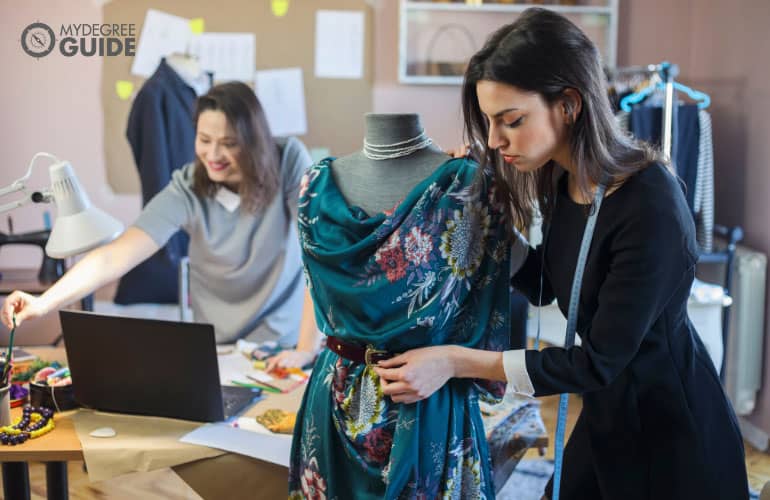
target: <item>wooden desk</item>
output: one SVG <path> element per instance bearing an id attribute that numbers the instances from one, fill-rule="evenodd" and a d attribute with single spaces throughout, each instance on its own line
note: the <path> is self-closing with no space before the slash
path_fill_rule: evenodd
<path id="1" fill-rule="evenodd" d="M 12 499 L 29 499 L 29 475 L 27 469 L 27 461 L 38 461 L 46 463 L 47 495 L 49 499 L 68 499 L 66 462 L 70 460 L 84 460 L 84 455 L 71 418 L 75 410 L 55 415 L 56 429 L 51 433 L 16 446 L 0 446 L 0 458 L 2 462 L 5 498 Z M 259 490 L 261 498 L 285 498 L 288 478 L 288 468 L 230 452 L 220 456 L 179 465 L 172 468 L 185 482 L 204 498 L 223 498 L 234 489 L 249 495 Z M 517 439 L 514 434 L 509 447 L 493 454 L 495 483 L 501 485 L 526 449 L 512 442 Z M 300 389 L 287 394 L 269 394 L 248 411 L 248 415 L 257 414 L 269 408 L 281 407 L 289 409 L 299 407 L 302 394 Z M 60 348 L 26 348 L 41 357 L 66 363 L 64 350 Z M 548 439 L 543 435 L 527 446 L 532 447 L 545 447 Z M 499 429 L 510 434 L 516 429 Z M 14 409 L 12 413 L 17 414 L 22 410 Z"/>
<path id="2" fill-rule="evenodd" d="M 6 499 L 29 499 L 29 482 L 28 461 L 38 461 L 46 463 L 47 495 L 49 499 L 64 500 L 68 499 L 66 462 L 70 460 L 83 460 L 83 454 L 81 445 L 69 416 L 72 411 L 55 415 L 56 427 L 54 431 L 38 439 L 31 439 L 21 445 L 14 446 L 0 445 L 0 461 L 2 465 L 3 488 Z M 43 347 L 41 348 L 27 348 L 31 352 L 46 359 L 67 363 L 64 350 L 60 348 Z M 21 408 L 14 408 L 11 413 L 12 420 L 21 414 Z"/>

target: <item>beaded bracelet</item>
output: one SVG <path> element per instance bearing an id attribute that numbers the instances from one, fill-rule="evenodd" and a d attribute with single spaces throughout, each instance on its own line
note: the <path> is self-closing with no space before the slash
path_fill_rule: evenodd
<path id="1" fill-rule="evenodd" d="M 24 443 L 27 439 L 36 438 L 54 429 L 53 410 L 43 407 L 36 408 L 31 406 L 25 406 L 23 410 L 22 416 L 17 418 L 12 425 L 0 427 L 0 443 L 7 445 L 14 445 Z"/>

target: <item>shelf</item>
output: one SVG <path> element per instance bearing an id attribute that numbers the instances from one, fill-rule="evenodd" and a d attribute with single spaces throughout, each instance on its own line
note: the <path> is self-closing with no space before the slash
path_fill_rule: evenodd
<path id="1" fill-rule="evenodd" d="M 532 7 L 541 7 L 560 13 L 580 27 L 597 46 L 602 54 L 605 66 L 612 68 L 616 65 L 617 30 L 618 18 L 618 0 L 595 0 L 588 5 L 573 5 L 522 3 L 476 3 L 400 0 L 399 61 L 399 82 L 407 84 L 438 85 L 458 85 L 462 83 L 465 66 L 470 57 L 481 48 L 490 34 L 502 26 L 514 21 L 519 14 Z"/>
<path id="2" fill-rule="evenodd" d="M 407 10 L 436 11 L 471 12 L 505 12 L 520 13 L 527 9 L 534 7 L 542 7 L 563 14 L 575 13 L 580 14 L 596 14 L 613 15 L 613 9 L 611 6 L 591 5 L 569 5 L 547 4 L 511 4 L 489 3 L 477 4 L 422 2 L 408 1 L 404 4 Z"/>

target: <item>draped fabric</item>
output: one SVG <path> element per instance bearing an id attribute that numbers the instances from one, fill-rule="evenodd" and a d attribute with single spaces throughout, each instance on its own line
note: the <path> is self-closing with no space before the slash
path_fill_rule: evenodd
<path id="1" fill-rule="evenodd" d="M 509 347 L 509 311 L 510 225 L 503 220 L 501 207 L 496 205 L 489 171 L 477 176 L 478 166 L 467 159 L 453 159 L 443 164 L 390 211 L 369 216 L 359 208 L 348 206 L 333 180 L 329 158 L 310 168 L 303 180 L 300 193 L 299 226 L 306 276 L 314 302 L 317 322 L 324 333 L 355 343 L 396 353 L 424 346 L 451 344 L 501 351 Z M 502 396 L 504 385 L 468 379 L 452 379 L 429 398 L 414 404 L 398 404 L 382 394 L 378 377 L 371 367 L 344 359 L 325 348 L 317 360 L 297 419 L 290 468 L 290 498 L 494 498 L 494 492 L 485 434 L 478 405 L 479 398 L 492 399 Z"/>

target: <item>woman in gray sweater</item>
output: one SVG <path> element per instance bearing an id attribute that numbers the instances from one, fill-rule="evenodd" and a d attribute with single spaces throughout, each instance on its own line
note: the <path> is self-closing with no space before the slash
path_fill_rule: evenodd
<path id="1" fill-rule="evenodd" d="M 262 108 L 252 89 L 243 83 L 233 82 L 215 86 L 197 101 L 196 112 L 195 161 L 175 171 L 169 184 L 148 203 L 134 224 L 114 241 L 89 253 L 47 291 L 39 297 L 16 291 L 9 296 L 2 309 L 2 321 L 10 327 L 14 313 L 18 324 L 71 303 L 118 278 L 160 249 L 177 230 L 182 229 L 190 235 L 190 297 L 195 321 L 213 323 L 217 342 L 224 343 L 243 338 L 255 341 L 273 340 L 284 346 L 293 346 L 297 341 L 303 307 L 303 283 L 296 225 L 299 182 L 304 171 L 312 162 L 304 145 L 298 139 L 277 140 L 272 137 Z M 315 328 L 312 318 L 302 328 Z M 301 350 L 312 351 L 312 346 L 298 346 Z"/>

